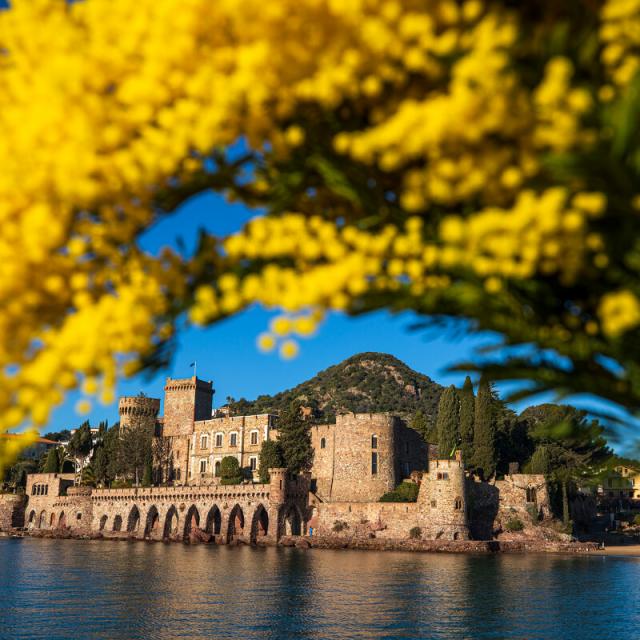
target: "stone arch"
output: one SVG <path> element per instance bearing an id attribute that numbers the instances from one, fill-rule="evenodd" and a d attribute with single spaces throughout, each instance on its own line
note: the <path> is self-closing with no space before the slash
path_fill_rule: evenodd
<path id="1" fill-rule="evenodd" d="M 113 522 L 113 532 L 117 532 L 121 531 L 122 527 L 122 518 L 120 515 L 116 515 Z"/>
<path id="2" fill-rule="evenodd" d="M 35 525 L 36 513 L 36 511 L 35 510 L 31 510 L 31 511 L 28 518 L 28 523 L 34 525 Z"/>
<path id="3" fill-rule="evenodd" d="M 252 520 L 250 539 L 251 543 L 255 543 L 258 538 L 266 536 L 268 533 L 269 520 L 267 511 L 263 505 L 259 504 L 254 513 Z"/>
<path id="4" fill-rule="evenodd" d="M 56 520 L 56 516 L 55 512 L 52 512 L 50 516 L 50 520 L 49 524 L 50 528 L 55 528 Z"/>
<path id="5" fill-rule="evenodd" d="M 290 503 L 291 504 L 286 504 L 281 507 L 279 519 L 279 525 L 280 535 L 292 535 L 297 536 L 302 535 L 302 515 L 297 505 Z"/>
<path id="6" fill-rule="evenodd" d="M 167 539 L 175 536 L 178 532 L 179 518 L 178 513 L 176 508 L 173 504 L 169 509 L 165 518 L 165 523 L 163 531 L 163 538 Z"/>
<path id="7" fill-rule="evenodd" d="M 58 528 L 61 529 L 65 529 L 66 527 L 66 516 L 64 511 L 62 511 L 58 519 Z"/>
<path id="8" fill-rule="evenodd" d="M 106 514 L 101 517 L 99 526 L 99 530 L 102 531 L 105 529 L 107 523 L 108 517 Z"/>
<path id="9" fill-rule="evenodd" d="M 42 529 L 46 527 L 47 523 L 46 516 L 47 515 L 45 510 L 41 510 L 38 520 L 38 528 Z"/>
<path id="10" fill-rule="evenodd" d="M 217 505 L 213 505 L 209 511 L 207 516 L 205 528 L 206 533 L 217 535 L 221 533 L 221 514 L 219 509 Z"/>
<path id="11" fill-rule="evenodd" d="M 145 538 L 151 536 L 159 529 L 160 525 L 160 518 L 158 510 L 154 504 L 148 511 L 146 519 L 144 534 Z"/>
<path id="12" fill-rule="evenodd" d="M 188 538 L 191 532 L 195 529 L 199 527 L 200 520 L 200 516 L 198 510 L 195 505 L 192 505 L 187 512 L 184 523 L 184 527 L 183 534 L 184 538 Z"/>
<path id="13" fill-rule="evenodd" d="M 232 537 L 244 534 L 243 533 L 244 527 L 244 515 L 240 506 L 237 503 L 230 512 L 229 517 L 227 531 L 227 538 L 229 541 Z"/>
<path id="14" fill-rule="evenodd" d="M 459 532 L 454 532 L 453 536 L 453 540 L 456 541 L 460 539 L 460 535 Z"/>
<path id="15" fill-rule="evenodd" d="M 128 517 L 127 524 L 127 532 L 135 532 L 138 530 L 140 523 L 140 512 L 137 506 L 138 505 L 134 505 L 131 510 Z"/>

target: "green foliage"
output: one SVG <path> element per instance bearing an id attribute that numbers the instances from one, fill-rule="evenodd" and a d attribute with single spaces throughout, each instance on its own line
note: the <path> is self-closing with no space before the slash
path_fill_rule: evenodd
<path id="1" fill-rule="evenodd" d="M 285 466 L 284 458 L 281 444 L 279 441 L 271 440 L 266 440 L 262 442 L 260 454 L 259 473 L 260 482 L 264 483 L 268 483 L 270 480 L 268 469 L 272 468 L 281 468 Z"/>
<path id="2" fill-rule="evenodd" d="M 419 487 L 416 483 L 410 482 L 401 482 L 393 491 L 385 493 L 379 500 L 381 502 L 416 502 L 418 497 Z"/>
<path id="3" fill-rule="evenodd" d="M 349 528 L 349 524 L 344 521 L 335 520 L 334 523 L 332 527 L 332 531 L 336 533 L 339 533 Z"/>
<path id="4" fill-rule="evenodd" d="M 633 524 L 636 525 L 640 525 L 640 514 L 638 514 L 634 516 L 633 520 Z"/>
<path id="5" fill-rule="evenodd" d="M 96 480 L 95 476 L 94 469 L 91 463 L 83 468 L 81 472 L 80 479 L 80 485 L 94 487 L 96 486 Z"/>
<path id="6" fill-rule="evenodd" d="M 390 412 L 409 419 L 419 411 L 432 420 L 435 416 L 442 387 L 428 377 L 413 370 L 395 357 L 385 353 L 366 352 L 354 356 L 319 373 L 309 380 L 291 389 L 272 396 L 262 395 L 252 402 L 243 399 L 230 403 L 233 415 L 268 413 L 283 413 L 294 401 L 313 408 L 312 423 L 334 422 L 337 413 L 350 412 Z"/>
<path id="7" fill-rule="evenodd" d="M 432 443 L 436 442 L 437 438 L 433 421 L 426 415 L 422 409 L 418 409 L 409 422 L 409 426 L 420 434 L 425 443 Z"/>
<path id="8" fill-rule="evenodd" d="M 54 441 L 59 442 L 68 442 L 71 437 L 71 433 L 69 429 L 65 429 L 57 432 L 48 432 L 43 435 L 43 438 Z"/>
<path id="9" fill-rule="evenodd" d="M 540 515 L 537 507 L 533 504 L 529 504 L 526 506 L 526 510 L 531 519 L 532 523 L 536 523 L 539 521 L 539 517 Z"/>
<path id="10" fill-rule="evenodd" d="M 420 539 L 422 536 L 422 530 L 420 527 L 416 526 L 412 528 L 411 528 L 409 532 L 409 537 L 412 539 Z"/>
<path id="11" fill-rule="evenodd" d="M 119 475 L 133 479 L 135 486 L 139 486 L 147 462 L 151 456 L 151 452 L 153 433 L 153 428 L 142 420 L 138 422 L 134 420 L 124 429 L 119 430 L 118 442 L 115 443 L 116 455 L 114 462 L 115 470 L 114 476 Z"/>
<path id="12" fill-rule="evenodd" d="M 74 457 L 82 460 L 88 456 L 93 446 L 92 436 L 89 422 L 85 421 L 75 432 L 70 439 L 67 448 L 68 453 Z"/>
<path id="13" fill-rule="evenodd" d="M 149 447 L 147 458 L 144 465 L 144 471 L 142 479 L 142 487 L 149 487 L 152 485 L 153 477 L 153 469 L 151 451 L 151 447 Z"/>
<path id="14" fill-rule="evenodd" d="M 286 467 L 292 473 L 296 474 L 310 469 L 313 459 L 313 450 L 311 442 L 310 424 L 303 419 L 300 404 L 294 402 L 285 410 L 281 413 L 278 423 L 279 440 Z"/>
<path id="15" fill-rule="evenodd" d="M 474 436 L 473 467 L 485 478 L 489 478 L 494 474 L 496 467 L 495 432 L 494 407 L 493 408 L 494 395 L 490 383 L 486 378 L 481 378 L 475 404 L 474 427 Z"/>
<path id="16" fill-rule="evenodd" d="M 242 481 L 243 475 L 237 458 L 233 456 L 226 456 L 221 460 L 220 469 L 221 485 L 234 485 L 238 484 Z"/>
<path id="17" fill-rule="evenodd" d="M 459 443 L 459 402 L 457 392 L 455 386 L 451 384 L 442 394 L 440 398 L 436 423 L 436 429 L 438 441 L 439 457 L 444 458 L 452 457 Z"/>
<path id="18" fill-rule="evenodd" d="M 118 480 L 114 480 L 111 484 L 111 488 L 116 489 L 130 488 L 133 486 L 131 481 L 130 480 L 122 479 L 116 479 Z"/>
<path id="19" fill-rule="evenodd" d="M 49 449 L 43 469 L 43 473 L 58 473 L 60 470 L 60 460 L 58 451 L 57 447 L 51 446 L 53 447 Z"/>
<path id="20" fill-rule="evenodd" d="M 459 416 L 459 428 L 462 454 L 465 461 L 471 461 L 473 450 L 474 428 L 475 398 L 471 378 L 467 376 L 463 386 L 459 393 L 459 401 L 460 405 Z"/>
<path id="21" fill-rule="evenodd" d="M 504 529 L 509 532 L 516 532 L 524 530 L 524 525 L 521 520 L 517 517 L 513 516 L 508 520 L 504 526 Z"/>

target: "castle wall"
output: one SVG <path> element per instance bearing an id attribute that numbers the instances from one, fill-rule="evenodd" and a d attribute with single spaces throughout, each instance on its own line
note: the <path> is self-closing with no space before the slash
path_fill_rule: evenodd
<path id="1" fill-rule="evenodd" d="M 253 475 L 256 480 L 262 442 L 275 437 L 275 416 L 266 414 L 247 416 L 227 416 L 198 421 L 194 425 L 194 432 L 190 439 L 190 468 L 189 482 L 207 481 L 216 476 L 216 467 L 226 455 L 236 457 L 241 467 L 247 469 L 254 469 Z"/>
<path id="2" fill-rule="evenodd" d="M 316 482 L 317 491 L 323 500 L 338 501 L 375 501 L 385 493 L 394 489 L 399 482 L 413 471 L 424 469 L 427 463 L 427 448 L 417 432 L 409 428 L 398 417 L 382 414 L 346 414 L 337 416 L 335 425 L 314 426 L 311 431 L 314 456 L 312 475 Z"/>
<path id="3" fill-rule="evenodd" d="M 183 379 L 167 378 L 164 390 L 163 436 L 191 435 L 194 428 L 194 422 L 198 420 L 205 420 L 211 417 L 212 411 L 213 388 L 211 383 L 194 377 Z"/>
<path id="4" fill-rule="evenodd" d="M 240 536 L 252 541 L 260 537 L 276 539 L 282 535 L 302 535 L 306 530 L 309 478 L 303 475 L 291 480 L 284 469 L 271 470 L 271 480 L 269 484 L 222 485 L 218 482 L 196 487 L 161 487 L 118 489 L 93 489 L 86 487 L 68 487 L 65 495 L 55 495 L 55 487 L 59 485 L 57 474 L 38 474 L 38 486 L 46 484 L 52 487 L 53 493 L 32 496 L 26 510 L 25 527 L 34 530 L 68 531 L 74 534 L 101 535 L 105 537 L 125 537 L 181 540 L 196 532 L 209 534 L 223 541 Z"/>
<path id="5" fill-rule="evenodd" d="M 24 514 L 26 499 L 24 495 L 6 494 L 0 494 L 0 531 L 7 531 L 16 527 L 22 527 L 24 522 Z"/>

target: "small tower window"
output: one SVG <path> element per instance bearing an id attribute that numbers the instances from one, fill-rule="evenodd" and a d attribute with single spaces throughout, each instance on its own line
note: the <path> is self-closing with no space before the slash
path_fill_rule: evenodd
<path id="1" fill-rule="evenodd" d="M 320 442 L 320 447 L 321 449 L 325 449 L 326 447 L 326 439 L 323 437 Z"/>
<path id="2" fill-rule="evenodd" d="M 378 472 L 378 453 L 376 452 L 372 452 L 371 459 L 371 471 L 372 475 L 376 475 Z"/>
<path id="3" fill-rule="evenodd" d="M 371 438 L 371 448 L 373 449 L 377 449 L 378 447 L 378 439 L 377 435 L 372 435 Z"/>
<path id="4" fill-rule="evenodd" d="M 463 503 L 461 498 L 459 497 L 457 497 L 454 502 L 454 509 L 457 510 L 462 510 L 462 507 Z"/>

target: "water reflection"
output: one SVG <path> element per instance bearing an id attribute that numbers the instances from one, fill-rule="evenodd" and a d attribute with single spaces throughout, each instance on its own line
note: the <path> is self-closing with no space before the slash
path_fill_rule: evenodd
<path id="1" fill-rule="evenodd" d="M 322 551 L 275 548 L 265 549 L 130 543 L 40 540 L 0 541 L 0 639 L 9 638 L 315 638 L 480 638 L 575 639 L 614 637 L 640 637 L 640 562 L 631 558 L 573 557 L 542 555 L 482 556 Z"/>

